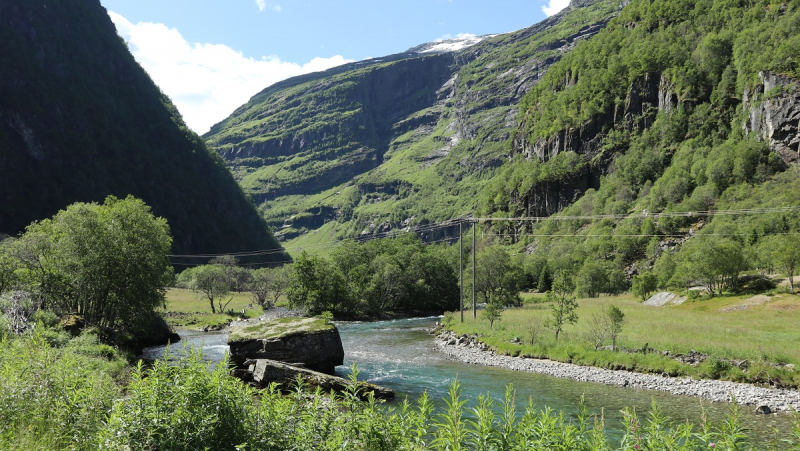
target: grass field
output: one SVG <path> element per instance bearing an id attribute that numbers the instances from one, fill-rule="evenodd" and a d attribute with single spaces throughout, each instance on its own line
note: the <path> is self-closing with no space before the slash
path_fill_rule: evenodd
<path id="1" fill-rule="evenodd" d="M 225 307 L 230 313 L 212 313 L 208 299 L 202 298 L 200 294 L 188 289 L 170 288 L 167 292 L 166 318 L 169 324 L 179 329 L 192 329 L 205 326 L 215 327 L 224 326 L 237 317 L 244 308 L 246 317 L 257 317 L 264 313 L 262 308 L 254 304 L 248 293 L 230 293 L 223 302 L 223 306 L 232 297 L 232 301 Z"/>
<path id="2" fill-rule="evenodd" d="M 654 307 L 644 305 L 630 295 L 578 300 L 578 323 L 565 327 L 556 343 L 553 331 L 543 325 L 552 314 L 550 305 L 539 294 L 524 294 L 525 307 L 503 311 L 502 320 L 494 323 L 494 329 L 479 315 L 477 320 L 465 312 L 465 323 L 461 324 L 457 313 L 449 328 L 459 333 L 476 333 L 483 336 L 482 340 L 502 353 L 543 358 L 595 366 L 649 372 L 665 372 L 671 375 L 689 375 L 797 387 L 800 383 L 800 366 L 800 296 L 787 294 L 731 296 L 724 296 L 703 300 L 688 301 L 681 305 Z M 592 320 L 607 304 L 614 304 L 625 313 L 625 323 L 617 344 L 628 349 L 642 349 L 646 343 L 654 352 L 646 354 L 595 350 L 588 336 Z M 706 361 L 696 366 L 681 363 L 661 352 L 668 351 L 672 354 L 688 354 L 691 350 L 710 355 Z M 743 370 L 730 363 L 731 359 L 748 361 Z M 522 344 L 510 343 L 514 337 L 520 337 Z"/>

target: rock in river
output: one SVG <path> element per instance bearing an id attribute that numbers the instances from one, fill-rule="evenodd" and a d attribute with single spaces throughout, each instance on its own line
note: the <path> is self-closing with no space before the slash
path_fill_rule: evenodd
<path id="1" fill-rule="evenodd" d="M 333 375 L 336 366 L 343 364 L 344 352 L 339 332 L 335 325 L 326 319 L 316 318 L 278 318 L 251 325 L 233 327 L 228 341 L 232 360 L 241 367 L 247 359 L 269 359 Z"/>
<path id="2" fill-rule="evenodd" d="M 246 361 L 246 369 L 234 369 L 232 374 L 253 386 L 262 389 L 268 387 L 270 383 L 279 383 L 283 390 L 290 390 L 295 384 L 299 375 L 306 384 L 313 388 L 318 387 L 325 392 L 334 391 L 338 392 L 345 391 L 351 382 L 346 379 L 284 364 L 273 360 L 259 359 Z M 390 400 L 394 398 L 394 392 L 390 389 L 366 382 L 358 382 L 360 396 L 365 397 L 370 393 L 377 399 Z"/>

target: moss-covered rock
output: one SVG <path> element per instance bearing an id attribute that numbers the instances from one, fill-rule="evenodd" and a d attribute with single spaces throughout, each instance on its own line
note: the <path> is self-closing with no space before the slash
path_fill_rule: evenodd
<path id="1" fill-rule="evenodd" d="M 334 372 L 335 366 L 343 364 L 344 351 L 338 330 L 334 324 L 323 318 L 278 318 L 251 325 L 234 327 L 228 340 L 232 361 L 241 366 L 247 359 L 265 359 L 274 360 L 330 374 Z"/>

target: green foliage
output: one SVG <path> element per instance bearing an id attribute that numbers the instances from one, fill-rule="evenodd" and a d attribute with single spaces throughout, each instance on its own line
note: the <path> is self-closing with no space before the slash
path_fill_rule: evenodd
<path id="1" fill-rule="evenodd" d="M 251 271 L 251 281 L 247 287 L 255 303 L 266 309 L 274 307 L 289 287 L 291 265 L 286 265 L 278 268 L 262 268 Z"/>
<path id="2" fill-rule="evenodd" d="M 111 196 L 102 204 L 73 204 L 53 217 L 30 225 L 13 247 L 21 268 L 18 272 L 24 286 L 39 297 L 45 306 L 61 314 L 76 313 L 84 316 L 88 323 L 109 327 L 131 327 L 146 321 L 155 309 L 164 306 L 166 286 L 172 281 L 172 270 L 168 258 L 171 242 L 168 225 L 164 219 L 154 217 L 147 205 L 135 198 L 117 199 Z"/>
<path id="3" fill-rule="evenodd" d="M 573 294 L 574 286 L 571 281 L 562 274 L 557 277 L 553 284 L 553 290 L 546 293 L 547 301 L 551 303 L 551 307 L 552 317 L 544 324 L 548 327 L 554 330 L 556 340 L 565 325 L 576 323 L 578 318 L 576 311 L 578 305 Z"/>
<path id="4" fill-rule="evenodd" d="M 37 327 L 33 335 L 23 338 L 5 339 L 0 342 L 0 433 L 0 449 L 96 449 L 95 437 L 103 427 L 115 399 L 119 399 L 121 392 L 115 381 L 123 382 L 126 362 L 117 355 L 113 348 L 98 344 L 96 338 L 89 336 L 66 343 L 61 348 L 53 348 L 44 337 L 45 327 Z"/>
<path id="5" fill-rule="evenodd" d="M 650 294 L 658 288 L 658 278 L 656 274 L 652 272 L 647 272 L 633 277 L 631 293 L 635 296 L 640 297 L 642 301 L 646 301 Z"/>
<path id="6" fill-rule="evenodd" d="M 479 250 L 476 257 L 475 290 L 478 302 L 503 306 L 517 307 L 523 305 L 519 294 L 525 283 L 525 275 L 522 265 L 510 256 L 506 250 L 500 245 L 490 245 Z M 465 298 L 471 299 L 472 287 L 472 266 L 468 265 L 464 274 Z"/>
<path id="7" fill-rule="evenodd" d="M 223 313 L 227 304 L 223 305 L 222 301 L 226 298 L 230 291 L 230 283 L 223 265 L 205 265 L 196 268 L 192 273 L 193 277 L 190 285 L 191 289 L 201 294 L 209 303 L 212 313 Z M 214 304 L 217 300 L 217 305 Z"/>
<path id="8" fill-rule="evenodd" d="M 609 333 L 612 340 L 612 350 L 616 350 L 616 345 L 617 339 L 625 323 L 625 315 L 619 308 L 612 304 L 603 312 L 608 320 Z"/>
<path id="9" fill-rule="evenodd" d="M 373 315 L 394 311 L 431 311 L 451 309 L 458 305 L 458 292 L 457 265 L 453 265 L 449 250 L 442 246 L 425 246 L 415 235 L 404 235 L 395 239 L 372 240 L 365 243 L 348 242 L 337 247 L 330 259 L 304 253 L 297 258 L 293 266 L 286 295 L 291 305 L 307 309 L 312 315 L 328 310 L 337 317 Z"/>
<path id="10" fill-rule="evenodd" d="M 502 313 L 504 310 L 503 304 L 498 300 L 493 300 L 487 304 L 481 314 L 483 318 L 490 322 L 490 328 L 492 328 L 495 321 L 502 319 Z"/>

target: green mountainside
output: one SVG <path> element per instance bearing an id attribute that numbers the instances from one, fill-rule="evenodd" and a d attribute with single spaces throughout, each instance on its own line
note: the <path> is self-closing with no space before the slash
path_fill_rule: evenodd
<path id="1" fill-rule="evenodd" d="M 419 53 L 414 48 L 407 53 L 365 61 L 283 82 L 266 89 L 204 136 L 208 144 L 226 158 L 244 189 L 259 203 L 263 215 L 283 239 L 293 240 L 288 246 L 306 246 L 324 243 L 339 238 L 377 233 L 454 218 L 475 210 L 482 189 L 508 160 L 510 140 L 517 129 L 517 103 L 554 63 L 581 41 L 597 33 L 622 8 L 619 0 L 574 1 L 571 8 L 528 29 L 492 37 L 459 52 Z"/>
<path id="2" fill-rule="evenodd" d="M 483 192 L 478 215 L 503 217 L 544 216 L 560 212 L 559 217 L 612 215 L 593 219 L 494 224 L 493 232 L 526 246 L 533 262 L 550 270 L 609 279 L 623 271 L 629 275 L 652 269 L 658 274 L 660 286 L 683 286 L 689 273 L 697 275 L 701 268 L 737 265 L 730 274 L 751 268 L 772 269 L 769 255 L 787 247 L 775 234 L 790 241 L 800 230 L 800 173 L 797 165 L 800 149 L 800 1 L 634 0 L 603 30 L 564 57 L 521 101 L 522 124 L 512 143 L 513 159 Z M 709 217 L 690 213 L 712 210 L 740 210 L 740 214 Z M 760 208 L 787 209 L 760 213 Z M 720 257 L 711 265 L 708 259 Z"/>
<path id="3" fill-rule="evenodd" d="M 223 160 L 186 127 L 176 108 L 137 64 L 98 0 L 68 1 L 0 0 L 0 233 L 17 234 L 30 222 L 46 218 L 74 202 L 102 201 L 108 194 L 123 198 L 131 193 L 149 204 L 156 215 L 167 218 L 174 238 L 173 253 L 220 253 L 280 248 L 267 226 L 228 171 Z M 272 259 L 286 259 L 277 252 Z"/>

